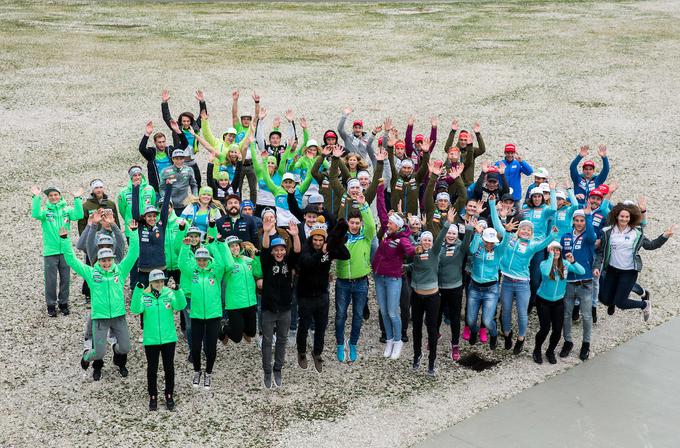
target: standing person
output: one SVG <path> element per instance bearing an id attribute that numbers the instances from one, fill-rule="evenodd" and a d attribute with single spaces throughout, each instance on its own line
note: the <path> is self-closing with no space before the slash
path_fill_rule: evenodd
<path id="1" fill-rule="evenodd" d="M 542 278 L 540 287 L 538 291 L 537 306 L 540 327 L 535 337 L 535 346 L 532 357 L 535 363 L 542 364 L 542 351 L 541 347 L 552 327 L 548 348 L 545 354 L 549 363 L 556 364 L 555 349 L 561 337 L 564 314 L 564 296 L 567 284 L 567 277 L 569 273 L 580 275 L 586 274 L 583 266 L 576 262 L 572 253 L 567 253 L 563 259 L 562 254 L 562 247 L 559 242 L 553 241 L 548 246 L 549 257 L 540 264 Z"/>
<path id="2" fill-rule="evenodd" d="M 415 116 L 409 116 L 407 124 L 407 128 L 405 134 L 405 150 L 407 157 L 411 158 L 411 159 L 416 166 L 419 165 L 422 152 L 423 144 L 425 140 L 425 136 L 422 134 L 417 134 L 413 138 L 413 131 L 415 120 Z M 437 117 L 431 117 L 430 120 L 431 126 L 429 138 L 429 145 L 428 152 L 431 152 L 435 147 L 437 139 L 437 129 L 438 121 Z"/>
<path id="3" fill-rule="evenodd" d="M 177 136 L 179 140 L 179 145 L 176 149 L 173 145 L 168 145 L 166 136 L 161 132 L 153 133 L 154 129 L 152 120 L 146 124 L 145 133 L 140 142 L 138 149 L 140 153 L 147 161 L 147 178 L 151 186 L 157 194 L 160 193 L 160 187 L 161 183 L 160 176 L 164 169 L 172 165 L 171 155 L 175 149 L 185 150 L 188 146 L 188 142 L 184 134 L 180 130 L 176 121 L 170 120 L 170 126 L 173 132 L 173 136 Z M 147 146 L 149 137 L 153 134 L 153 146 Z"/>
<path id="4" fill-rule="evenodd" d="M 187 205 L 181 212 L 180 217 L 190 223 L 190 225 L 197 227 L 201 230 L 203 237 L 207 234 L 209 224 L 219 219 L 222 215 L 222 207 L 220 203 L 213 198 L 213 191 L 211 187 L 205 186 L 199 190 L 198 198 L 191 198 Z"/>
<path id="5" fill-rule="evenodd" d="M 579 205 L 577 199 L 574 194 L 573 189 L 568 188 L 566 192 L 562 190 L 557 190 L 555 194 L 556 202 L 556 210 L 554 218 L 554 224 L 558 229 L 558 236 L 561 237 L 572 230 L 573 218 L 574 213 L 579 209 Z"/>
<path id="6" fill-rule="evenodd" d="M 575 211 L 573 215 L 573 229 L 562 236 L 560 244 L 566 254 L 572 254 L 574 258 L 586 271 L 582 274 L 577 274 L 573 272 L 568 272 L 566 291 L 564 297 L 564 311 L 563 334 L 565 340 L 559 355 L 562 359 L 568 356 L 573 347 L 571 330 L 572 326 L 572 314 L 577 302 L 583 304 L 582 316 L 583 340 L 578 357 L 582 360 L 588 360 L 593 320 L 592 310 L 593 280 L 592 275 L 596 241 L 597 237 L 593 225 L 593 217 L 589 205 L 584 209 Z"/>
<path id="7" fill-rule="evenodd" d="M 57 317 L 57 304 L 62 315 L 70 315 L 69 302 L 70 270 L 65 258 L 66 246 L 60 237 L 60 232 L 64 229 L 67 233 L 70 229 L 70 222 L 83 219 L 82 188 L 74 194 L 74 206 L 68 206 L 63 198 L 59 189 L 55 187 L 48 187 L 43 192 L 47 197 L 47 202 L 44 208 L 41 204 L 40 190 L 36 185 L 31 188 L 32 196 L 32 209 L 31 214 L 33 218 L 41 222 L 43 245 L 44 275 L 45 283 L 45 295 L 48 317 Z M 57 289 L 57 278 L 59 278 L 59 285 Z"/>
<path id="8" fill-rule="evenodd" d="M 401 335 L 400 299 L 402 282 L 402 264 L 405 257 L 411 257 L 415 255 L 415 249 L 409 238 L 410 230 L 404 227 L 404 219 L 396 213 L 392 212 L 389 216 L 385 235 L 380 242 L 372 263 L 375 281 L 376 295 L 383 318 L 386 332 L 386 345 L 383 356 L 393 359 L 399 359 L 403 346 Z"/>
<path id="9" fill-rule="evenodd" d="M 247 206 L 252 211 L 252 203 L 248 200 L 241 201 L 240 196 L 232 194 L 227 197 L 225 209 L 226 213 L 217 219 L 215 224 L 218 232 L 224 238 L 231 236 L 236 236 L 239 240 L 251 243 L 257 248 L 259 245 L 259 240 L 258 229 L 255 217 L 247 215 L 243 212 L 243 208 Z"/>
<path id="10" fill-rule="evenodd" d="M 548 182 L 550 174 L 548 170 L 544 167 L 540 167 L 533 171 L 534 182 L 529 185 L 526 191 L 525 197 L 523 202 L 528 203 L 530 200 L 531 193 L 534 188 L 540 188 L 544 184 Z"/>
<path id="11" fill-rule="evenodd" d="M 639 227 L 642 221 L 642 214 L 639 207 L 619 202 L 611 211 L 608 216 L 609 226 L 603 229 L 594 265 L 593 276 L 599 278 L 600 284 L 599 300 L 608 307 L 608 314 L 613 315 L 616 307 L 623 310 L 638 308 L 643 311 L 643 318 L 646 322 L 651 316 L 652 303 L 648 295 L 643 296 L 642 300 L 637 301 L 628 298 L 635 284 L 642 267 L 642 261 L 638 251 L 642 248 L 649 250 L 660 249 L 674 233 L 675 225 L 672 225 L 658 237 L 653 240 L 648 239 Z"/>
<path id="12" fill-rule="evenodd" d="M 278 387 L 282 387 L 282 370 L 285 359 L 285 353 L 291 316 L 292 276 L 301 247 L 297 226 L 292 225 L 288 227 L 287 231 L 293 239 L 293 249 L 289 254 L 285 242 L 282 238 L 276 237 L 270 240 L 270 234 L 275 228 L 275 217 L 267 213 L 263 218 L 263 230 L 262 249 L 260 260 L 262 267 L 263 282 L 262 299 L 262 322 L 263 340 L 262 347 L 263 383 L 265 388 L 271 389 L 273 376 L 273 383 Z M 276 328 L 275 362 L 272 369 L 272 340 Z"/>
<path id="13" fill-rule="evenodd" d="M 161 184 L 166 184 L 169 179 L 173 184 L 173 191 L 171 200 L 175 207 L 179 207 L 185 204 L 189 197 L 198 195 L 199 188 L 193 169 L 185 165 L 186 156 L 185 151 L 179 149 L 175 149 L 172 154 L 172 165 L 161 172 Z"/>
<path id="14" fill-rule="evenodd" d="M 131 314 L 143 314 L 147 323 L 143 337 L 143 342 L 147 363 L 147 385 L 149 396 L 149 411 L 156 411 L 158 403 L 157 375 L 159 356 L 162 358 L 165 377 L 164 381 L 165 387 L 164 392 L 167 410 L 173 411 L 175 405 L 173 396 L 174 392 L 174 357 L 177 338 L 175 327 L 174 312 L 183 310 L 186 306 L 186 301 L 181 290 L 173 290 L 165 286 L 166 277 L 162 270 L 153 270 L 149 276 L 149 288 L 138 283 L 133 294 L 130 307 Z"/>
<path id="15" fill-rule="evenodd" d="M 71 246 L 70 242 L 64 244 L 64 256 L 68 264 L 74 271 L 88 282 L 92 294 L 91 307 L 91 313 L 93 337 L 93 348 L 82 355 L 81 366 L 84 370 L 89 367 L 89 363 L 93 361 L 93 380 L 98 382 L 101 378 L 101 372 L 103 365 L 103 359 L 106 351 L 107 337 L 109 332 L 116 341 L 112 346 L 113 356 L 113 363 L 117 366 L 122 377 L 128 377 L 128 371 L 126 367 L 127 355 L 130 349 L 129 331 L 126 320 L 125 312 L 124 284 L 139 255 L 139 239 L 137 235 L 137 222 L 133 220 L 129 223 L 130 231 L 130 244 L 128 252 L 124 259 L 118 264 L 114 263 L 115 253 L 110 249 L 102 249 L 98 251 L 97 257 L 98 261 L 91 267 L 84 264 L 76 257 Z M 68 239 L 67 229 L 62 229 L 61 238 Z"/>
<path id="16" fill-rule="evenodd" d="M 255 146 L 249 142 L 243 160 L 243 166 L 237 183 L 243 188 L 243 177 L 247 178 L 250 200 L 254 203 L 258 203 L 258 181 L 255 170 L 254 172 L 253 159 L 254 154 L 257 150 Z M 232 90 L 232 124 L 237 133 L 236 141 L 239 142 L 246 137 L 246 133 L 251 126 L 253 115 L 243 114 L 239 117 L 238 106 L 238 102 L 240 94 L 238 90 Z M 252 95 L 255 107 L 254 113 L 255 117 L 259 117 L 260 113 L 260 96 L 253 90 Z"/>
<path id="17" fill-rule="evenodd" d="M 191 300 L 189 315 L 191 319 L 191 355 L 194 371 L 192 383 L 193 387 L 199 387 L 201 382 L 201 350 L 202 344 L 206 357 L 205 374 L 203 384 L 206 389 L 211 388 L 211 377 L 216 357 L 216 343 L 218 338 L 219 326 L 222 315 L 221 284 L 226 271 L 221 257 L 214 258 L 206 247 L 198 247 L 193 254 L 190 247 L 191 242 L 189 236 L 182 241 L 184 242 L 179 255 L 179 265 L 182 279 L 190 279 L 189 289 Z M 207 245 L 215 252 L 216 241 Z"/>
<path id="18" fill-rule="evenodd" d="M 133 187 L 139 186 L 139 201 L 138 208 L 142 211 L 148 206 L 156 204 L 157 193 L 148 183 L 146 178 L 143 174 L 142 167 L 138 165 L 134 165 L 129 168 L 128 173 L 129 179 L 127 185 L 119 191 L 117 202 L 119 212 L 123 220 L 123 225 L 126 237 L 130 237 L 129 224 L 133 218 L 132 211 L 132 197 Z M 135 271 L 131 272 L 131 279 L 133 282 L 133 287 L 136 282 Z"/>
<path id="19" fill-rule="evenodd" d="M 475 163 L 475 159 L 485 153 L 486 149 L 481 133 L 481 126 L 479 122 L 474 122 L 473 127 L 474 136 L 466 130 L 461 130 L 458 136 L 458 140 L 456 144 L 460 153 L 460 160 L 465 164 L 462 177 L 466 187 L 470 185 L 474 182 Z M 458 130 L 459 126 L 458 120 L 454 118 L 451 125 L 451 130 L 448 138 L 445 144 L 445 148 L 448 154 L 450 148 L 452 148 L 455 135 Z M 478 147 L 473 147 L 475 137 L 478 143 Z"/>
<path id="20" fill-rule="evenodd" d="M 237 195 L 240 200 L 241 193 L 237 184 L 230 181 L 232 179 L 227 170 L 222 169 L 219 165 L 214 164 L 214 155 L 210 153 L 207 168 L 207 183 L 213 192 L 213 198 L 217 201 L 225 208 L 227 199 L 230 195 Z M 237 173 L 240 168 L 237 166 Z M 238 176 L 234 179 L 238 179 Z"/>
<path id="21" fill-rule="evenodd" d="M 338 260 L 336 268 L 335 301 L 335 332 L 337 347 L 336 355 L 339 362 L 345 362 L 345 326 L 349 305 L 352 304 L 352 312 L 351 329 L 349 343 L 349 361 L 354 362 L 358 358 L 357 346 L 363 321 L 363 313 L 367 303 L 368 295 L 368 276 L 371 272 L 371 243 L 376 234 L 375 221 L 363 194 L 361 192 L 355 197 L 361 208 L 351 210 L 348 215 L 348 232 L 345 244 L 351 256 L 349 260 Z"/>
<path id="22" fill-rule="evenodd" d="M 137 265 L 137 270 L 136 281 L 144 285 L 144 287 L 148 286 L 148 281 L 149 273 L 155 269 L 166 270 L 165 243 L 165 234 L 169 209 L 170 197 L 172 193 L 172 184 L 170 180 L 167 180 L 162 207 L 159 214 L 158 209 L 153 205 L 146 206 L 142 214 L 139 209 L 139 186 L 133 186 L 132 203 L 132 216 L 139 224 L 138 228 L 140 245 L 140 254 Z"/>
<path id="23" fill-rule="evenodd" d="M 522 197 L 522 188 L 521 175 L 528 176 L 534 173 L 532 167 L 517 154 L 515 144 L 509 143 L 504 146 L 504 159 L 495 163 L 495 166 L 500 168 L 503 164 L 505 167 L 504 173 L 516 206 L 519 207 Z"/>
<path id="24" fill-rule="evenodd" d="M 412 263 L 405 266 L 407 270 L 411 271 L 413 334 L 413 345 L 414 355 L 412 368 L 417 371 L 420 367 L 422 352 L 422 326 L 424 317 L 428 336 L 428 375 L 434 376 L 437 344 L 437 322 L 441 301 L 438 283 L 440 256 L 442 243 L 450 225 L 454 222 L 455 214 L 454 210 L 448 210 L 447 219 L 435 239 L 430 231 L 425 231 L 421 234 Z"/>
<path id="25" fill-rule="evenodd" d="M 551 233 L 542 240 L 535 240 L 534 235 L 534 225 L 532 221 L 523 220 L 519 223 L 516 235 L 506 231 L 499 218 L 495 200 L 490 200 L 489 205 L 493 226 L 502 238 L 502 253 L 500 261 L 500 271 L 503 276 L 501 286 L 500 298 L 502 306 L 502 328 L 506 351 L 512 348 L 515 355 L 522 353 L 528 322 L 528 308 L 531 295 L 530 284 L 530 271 L 529 267 L 533 256 L 538 252 L 546 248 L 549 243 L 557 239 L 557 228 L 553 228 Z M 511 328 L 512 308 L 513 299 L 515 303 L 518 319 L 518 334 L 513 348 L 512 344 L 513 333 Z"/>
<path id="26" fill-rule="evenodd" d="M 379 132 L 378 127 L 370 135 L 363 131 L 364 126 L 363 121 L 358 119 L 353 121 L 351 136 L 345 130 L 345 123 L 348 117 L 354 110 L 350 107 L 344 108 L 338 124 L 338 133 L 343 141 L 345 146 L 345 151 L 349 153 L 358 153 L 365 161 L 370 162 L 375 161 L 375 156 L 372 145 L 373 140 L 377 132 Z"/>
<path id="27" fill-rule="evenodd" d="M 330 171 L 330 184 L 333 191 L 340 199 L 338 209 L 334 210 L 334 216 L 341 217 L 347 220 L 351 209 L 358 209 L 359 205 L 355 198 L 359 193 L 363 193 L 367 203 L 371 204 L 376 197 L 377 187 L 379 183 L 383 165 L 388 153 L 384 151 L 379 151 L 376 157 L 376 161 L 375 170 L 371 181 L 364 189 L 359 179 L 349 179 L 345 188 L 338 177 L 338 164 L 343 163 L 339 160 L 341 148 L 337 146 L 333 149 L 333 156 Z"/>
<path id="28" fill-rule="evenodd" d="M 305 370 L 308 366 L 306 354 L 307 338 L 308 331 L 313 323 L 314 327 L 314 337 L 312 357 L 317 373 L 322 373 L 322 354 L 324 346 L 324 337 L 328 323 L 329 301 L 329 275 L 333 260 L 350 260 L 350 252 L 344 244 L 348 228 L 347 222 L 342 218 L 329 234 L 324 217 L 319 215 L 316 223 L 312 225 L 311 231 L 302 249 L 299 261 L 299 277 L 305 281 L 297 281 L 298 313 L 300 322 L 297 337 L 298 365 Z"/>
<path id="29" fill-rule="evenodd" d="M 570 165 L 570 174 L 574 187 L 574 191 L 581 206 L 588 199 L 590 192 L 598 187 L 606 181 L 609 170 L 609 163 L 606 146 L 602 144 L 598 146 L 598 154 L 602 160 L 602 170 L 599 174 L 595 175 L 595 163 L 591 160 L 586 160 L 583 164 L 581 173 L 578 172 L 578 166 L 581 160 L 589 155 L 589 148 L 587 145 L 581 147 L 577 155 Z"/>

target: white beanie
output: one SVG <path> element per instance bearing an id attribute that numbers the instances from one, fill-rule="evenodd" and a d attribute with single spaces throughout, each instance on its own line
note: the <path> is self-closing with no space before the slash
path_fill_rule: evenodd
<path id="1" fill-rule="evenodd" d="M 425 231 L 421 233 L 419 240 L 421 240 L 421 242 L 424 238 L 428 238 L 432 240 L 434 239 L 433 236 L 432 232 L 428 231 Z"/>
<path id="2" fill-rule="evenodd" d="M 360 183 L 358 179 L 354 178 L 351 178 L 347 183 L 347 189 L 349 189 L 352 187 L 360 187 Z"/>
<path id="3" fill-rule="evenodd" d="M 404 221 L 403 218 L 396 213 L 394 213 L 389 217 L 389 221 L 396 225 L 400 230 L 404 225 Z"/>

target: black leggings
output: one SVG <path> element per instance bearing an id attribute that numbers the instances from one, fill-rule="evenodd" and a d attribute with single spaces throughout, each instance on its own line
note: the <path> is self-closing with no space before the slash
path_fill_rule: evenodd
<path id="1" fill-rule="evenodd" d="M 630 293 L 635 285 L 638 274 L 637 270 L 623 270 L 609 266 L 603 279 L 601 277 L 599 297 L 600 302 L 606 305 L 614 305 L 620 309 L 631 309 L 635 308 L 644 309 L 646 306 L 646 302 L 641 300 L 633 300 L 629 299 Z"/>
<path id="2" fill-rule="evenodd" d="M 159 354 L 162 358 L 165 378 L 165 390 L 164 392 L 166 396 L 172 395 L 174 391 L 174 364 L 175 342 L 158 345 L 150 345 L 144 346 L 147 362 L 147 374 L 148 392 L 150 396 L 156 397 L 158 393 L 157 388 L 157 374 L 159 362 Z"/>
<path id="3" fill-rule="evenodd" d="M 549 341 L 549 345 L 547 351 L 554 351 L 561 337 L 564 319 L 564 300 L 560 299 L 556 301 L 548 301 L 537 295 L 536 304 L 540 327 L 535 337 L 535 351 L 541 352 L 541 347 L 552 328 Z"/>
<path id="4" fill-rule="evenodd" d="M 204 349 L 206 356 L 206 367 L 205 372 L 210 375 L 216 358 L 216 346 L 219 330 L 219 326 L 221 317 L 203 320 L 201 319 L 191 318 L 191 333 L 192 337 L 191 346 L 191 352 L 193 360 L 194 371 L 198 373 L 201 369 L 201 346 L 205 337 L 205 345 Z"/>
<path id="5" fill-rule="evenodd" d="M 411 301 L 412 305 L 413 321 L 413 340 L 414 360 L 421 356 L 422 350 L 422 326 L 424 318 L 428 336 L 429 359 L 429 368 L 433 368 L 436 357 L 437 339 L 437 319 L 439 314 L 440 302 L 440 296 L 439 292 L 427 295 L 421 295 L 413 292 Z"/>
<path id="6" fill-rule="evenodd" d="M 461 309 L 463 290 L 462 284 L 460 287 L 449 289 L 440 289 L 441 300 L 441 304 L 438 316 L 437 327 L 438 334 L 441 325 L 445 308 L 446 308 L 447 316 L 450 322 L 452 336 L 451 341 L 452 345 L 458 345 L 460 336 L 460 327 Z"/>
<path id="7" fill-rule="evenodd" d="M 232 341 L 238 343 L 241 341 L 244 334 L 249 337 L 253 338 L 256 334 L 257 305 L 252 305 L 254 306 L 244 308 L 227 310 L 228 322 L 220 328 L 220 339 L 222 340 L 225 335 Z"/>

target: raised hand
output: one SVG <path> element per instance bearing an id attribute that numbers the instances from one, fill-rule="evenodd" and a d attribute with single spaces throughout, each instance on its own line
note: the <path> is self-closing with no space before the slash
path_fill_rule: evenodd
<path id="1" fill-rule="evenodd" d="M 364 192 L 359 192 L 356 196 L 355 201 L 362 205 L 366 204 L 366 199 L 363 193 Z"/>
<path id="2" fill-rule="evenodd" d="M 145 134 L 146 136 L 150 136 L 153 132 L 154 129 L 152 121 L 148 121 L 145 128 Z"/>
<path id="3" fill-rule="evenodd" d="M 239 91 L 236 89 L 235 88 L 232 92 L 232 99 L 234 102 L 238 101 L 239 97 Z"/>
<path id="4" fill-rule="evenodd" d="M 208 163 L 213 163 L 215 159 L 215 154 L 211 152 L 210 152 L 208 156 Z"/>
<path id="5" fill-rule="evenodd" d="M 195 95 L 195 99 L 200 102 L 206 101 L 205 100 L 205 96 L 203 91 L 201 90 L 197 90 Z"/>
<path id="6" fill-rule="evenodd" d="M 174 133 L 175 132 L 176 134 L 180 134 L 180 131 L 181 132 L 178 124 L 176 120 L 170 120 L 170 127 Z M 191 125 L 189 128 L 191 129 Z"/>
<path id="7" fill-rule="evenodd" d="M 391 118 L 390 117 L 386 117 L 388 118 L 385 118 L 383 127 L 386 132 L 389 132 L 393 127 L 393 123 Z"/>
<path id="8" fill-rule="evenodd" d="M 161 93 L 161 99 L 163 103 L 167 103 L 170 99 L 170 95 L 168 90 L 167 89 L 163 89 Z"/>
<path id="9" fill-rule="evenodd" d="M 281 122 L 281 117 L 279 116 L 275 116 L 272 123 L 272 127 L 277 129 L 280 128 Z"/>
<path id="10" fill-rule="evenodd" d="M 482 163 L 482 167 L 481 165 L 482 172 L 487 173 L 489 169 L 489 161 L 487 160 L 483 160 Z"/>
<path id="11" fill-rule="evenodd" d="M 343 153 L 343 149 L 342 147 L 338 145 L 334 145 L 332 155 L 333 153 L 333 157 L 337 157 L 337 158 L 341 157 Z"/>
<path id="12" fill-rule="evenodd" d="M 566 252 L 565 259 L 570 263 L 574 263 L 575 260 L 574 259 L 573 253 L 569 252 L 567 254 Z"/>
<path id="13" fill-rule="evenodd" d="M 377 161 L 383 161 L 387 159 L 388 157 L 388 153 L 384 149 L 380 148 L 376 151 L 375 156 Z"/>
<path id="14" fill-rule="evenodd" d="M 583 158 L 587 157 L 589 153 L 589 146 L 587 145 L 583 145 L 585 146 L 581 146 L 579 150 L 579 156 Z"/>
<path id="15" fill-rule="evenodd" d="M 663 236 L 667 238 L 669 238 L 673 236 L 676 228 L 676 224 L 672 224 L 663 232 Z"/>
<path id="16" fill-rule="evenodd" d="M 333 147 L 335 146 L 329 145 L 325 145 L 327 146 L 322 147 L 321 151 L 323 156 L 326 157 L 331 155 L 333 151 Z M 377 158 L 377 155 L 376 156 Z"/>
<path id="17" fill-rule="evenodd" d="M 478 121 L 473 124 L 473 131 L 475 134 L 480 132 L 481 128 L 481 126 L 479 122 Z"/>
<path id="18" fill-rule="evenodd" d="M 95 212 L 90 215 L 92 218 L 92 223 L 96 225 L 98 225 L 103 219 L 103 209 L 97 209 Z"/>
<path id="19" fill-rule="evenodd" d="M 261 107 L 259 111 L 258 118 L 259 120 L 263 120 L 265 119 L 267 115 L 267 111 L 265 107 Z"/>
<path id="20" fill-rule="evenodd" d="M 431 127 L 436 128 L 438 125 L 438 117 L 434 116 L 433 115 L 430 119 Z"/>
<path id="21" fill-rule="evenodd" d="M 132 219 L 129 224 L 128 227 L 130 231 L 134 231 L 137 230 L 138 226 L 138 222 L 136 220 Z"/>
<path id="22" fill-rule="evenodd" d="M 504 227 L 508 232 L 513 233 L 518 229 L 519 225 L 519 223 L 513 218 L 512 217 L 504 226 Z"/>
<path id="23" fill-rule="evenodd" d="M 451 123 L 451 128 L 453 131 L 457 131 L 459 128 L 459 123 L 457 119 L 455 118 L 454 117 Z"/>
<path id="24" fill-rule="evenodd" d="M 413 126 L 415 121 L 415 116 L 413 115 L 409 115 L 407 122 L 408 127 L 409 126 Z"/>
<path id="25" fill-rule="evenodd" d="M 438 177 L 441 175 L 442 171 L 442 165 L 436 163 L 434 162 L 438 162 L 435 160 L 431 160 L 428 162 L 428 166 L 429 172 L 433 174 Z"/>
<path id="26" fill-rule="evenodd" d="M 609 188 L 609 195 L 611 196 L 614 192 L 618 190 L 619 186 L 619 184 L 617 181 L 613 181 L 608 184 Z"/>
<path id="27" fill-rule="evenodd" d="M 40 194 L 40 189 L 36 186 L 35 185 L 31 187 L 31 193 L 35 196 Z"/>
<path id="28" fill-rule="evenodd" d="M 449 223 L 449 224 L 453 224 L 455 220 L 456 216 L 456 210 L 452 207 L 450 207 L 447 213 L 447 219 Z"/>
<path id="29" fill-rule="evenodd" d="M 647 204 L 645 196 L 640 196 L 638 200 L 638 206 L 642 211 L 646 211 L 647 209 Z"/>
<path id="30" fill-rule="evenodd" d="M 259 103 L 260 101 L 260 96 L 256 93 L 258 92 L 254 91 L 252 93 L 252 97 L 255 103 Z"/>
<path id="31" fill-rule="evenodd" d="M 476 209 L 477 211 L 477 215 L 481 215 L 486 211 L 485 202 L 481 201 L 483 200 L 478 200 L 477 203 Z"/>
<path id="32" fill-rule="evenodd" d="M 294 114 L 292 110 L 290 108 L 286 110 L 285 114 L 285 118 L 290 122 L 294 121 Z"/>
<path id="33" fill-rule="evenodd" d="M 205 110 L 201 110 L 200 113 L 200 117 L 202 121 L 207 120 L 208 120 L 209 117 L 207 111 Z"/>
<path id="34" fill-rule="evenodd" d="M 599 146 L 598 144 L 598 155 L 602 158 L 607 157 L 607 148 L 604 144 L 600 144 Z"/>
<path id="35" fill-rule="evenodd" d="M 592 214 L 592 209 L 590 205 L 590 202 L 586 201 L 585 204 L 584 208 L 583 206 L 583 211 L 585 215 L 589 215 Z"/>
<path id="36" fill-rule="evenodd" d="M 501 162 L 498 167 L 498 170 L 501 175 L 503 175 L 505 172 L 507 167 L 504 161 L 501 161 Z"/>
<path id="37" fill-rule="evenodd" d="M 267 214 L 267 215 L 263 220 L 263 229 L 264 231 L 269 233 L 275 226 L 275 218 L 272 214 Z"/>
<path id="38" fill-rule="evenodd" d="M 381 132 L 383 128 L 383 125 L 378 125 L 374 128 L 373 133 L 376 134 L 377 134 Z"/>
<path id="39" fill-rule="evenodd" d="M 183 244 L 186 245 L 191 245 L 191 238 L 187 236 L 188 237 L 185 237 L 182 241 Z"/>
<path id="40" fill-rule="evenodd" d="M 291 222 L 286 230 L 290 235 L 294 237 L 298 235 L 299 235 L 299 230 L 298 226 L 291 221 Z"/>
<path id="41" fill-rule="evenodd" d="M 464 163 L 459 163 L 449 169 L 449 174 L 454 180 L 460 176 L 464 170 Z"/>
<path id="42" fill-rule="evenodd" d="M 353 110 L 350 106 L 348 106 L 343 109 L 343 114 L 346 116 L 351 114 Z"/>
<path id="43" fill-rule="evenodd" d="M 306 117 L 302 116 L 299 122 L 302 128 L 305 129 L 306 129 L 308 125 Z"/>
<path id="44" fill-rule="evenodd" d="M 422 148 L 423 153 L 426 153 L 430 151 L 431 140 L 427 137 L 423 139 Z"/>
<path id="45" fill-rule="evenodd" d="M 77 191 L 73 193 L 73 196 L 77 198 L 77 197 L 81 197 L 83 195 L 84 191 L 82 187 L 80 187 Z"/>
<path id="46" fill-rule="evenodd" d="M 552 182 L 549 182 L 549 187 L 551 191 L 556 189 L 557 185 L 558 184 L 554 181 L 550 181 Z"/>

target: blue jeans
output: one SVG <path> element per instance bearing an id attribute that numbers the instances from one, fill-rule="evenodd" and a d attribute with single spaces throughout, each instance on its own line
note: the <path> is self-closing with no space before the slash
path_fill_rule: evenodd
<path id="1" fill-rule="evenodd" d="M 350 345 L 357 345 L 363 320 L 363 311 L 367 301 L 368 295 L 368 280 L 365 276 L 364 278 L 356 280 L 337 279 L 335 287 L 335 306 L 336 310 L 335 325 L 336 341 L 338 345 L 344 345 L 345 341 L 344 335 L 345 323 L 347 319 L 347 313 L 350 303 L 352 304 L 352 318 L 350 338 Z"/>
<path id="2" fill-rule="evenodd" d="M 380 310 L 382 314 L 385 330 L 387 340 L 401 340 L 402 328 L 400 312 L 400 305 L 402 281 L 401 277 L 391 277 L 380 275 L 374 275 L 376 291 L 376 295 Z"/>
<path id="3" fill-rule="evenodd" d="M 525 338 L 528 322 L 528 307 L 531 293 L 529 280 L 513 281 L 503 276 L 500 298 L 502 306 L 502 330 L 504 334 L 508 334 L 511 330 L 512 306 L 514 298 L 518 317 L 518 337 Z"/>
<path id="4" fill-rule="evenodd" d="M 490 335 L 494 337 L 498 335 L 495 315 L 497 304 L 499 299 L 498 288 L 498 283 L 487 287 L 478 287 L 471 281 L 467 303 L 467 323 L 472 333 L 476 333 L 479 329 L 477 322 L 477 318 L 480 307 L 482 310 L 482 322 L 485 328 L 489 331 Z"/>

